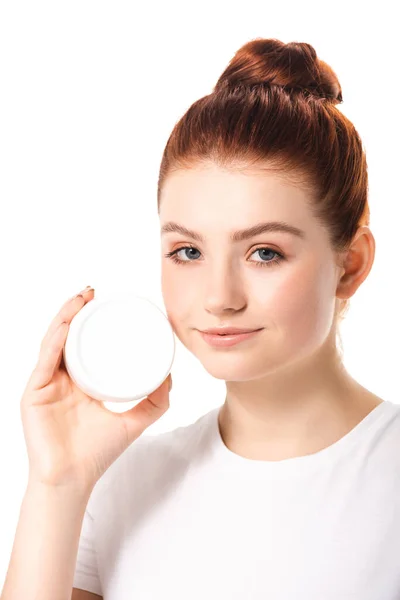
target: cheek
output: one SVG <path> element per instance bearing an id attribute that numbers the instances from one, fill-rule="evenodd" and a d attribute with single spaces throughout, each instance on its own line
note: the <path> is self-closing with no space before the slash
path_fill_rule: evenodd
<path id="1" fill-rule="evenodd" d="M 283 335 L 288 336 L 294 345 L 322 341 L 328 333 L 331 326 L 334 312 L 335 303 L 334 284 L 331 273 L 327 270 L 326 265 L 305 264 L 303 268 L 296 269 L 290 273 L 278 284 L 274 288 L 268 303 L 270 307 L 270 314 L 267 314 L 267 318 L 271 317 L 276 327 Z"/>
<path id="2" fill-rule="evenodd" d="M 179 277 L 175 277 L 168 272 L 168 266 L 162 269 L 161 280 L 162 294 L 167 316 L 175 332 L 179 336 L 179 328 L 181 323 L 186 323 L 188 314 L 190 310 L 195 304 L 193 296 L 194 292 L 194 286 L 184 285 Z M 187 325 L 192 325 L 189 321 Z"/>

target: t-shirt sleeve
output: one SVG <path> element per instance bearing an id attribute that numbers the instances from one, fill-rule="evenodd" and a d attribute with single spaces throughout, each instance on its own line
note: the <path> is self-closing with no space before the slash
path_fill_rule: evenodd
<path id="1" fill-rule="evenodd" d="M 76 565 L 73 582 L 73 587 L 102 595 L 102 590 L 98 570 L 96 551 L 94 545 L 94 525 L 93 518 L 86 507 L 84 515 L 82 527 L 79 542 Z"/>

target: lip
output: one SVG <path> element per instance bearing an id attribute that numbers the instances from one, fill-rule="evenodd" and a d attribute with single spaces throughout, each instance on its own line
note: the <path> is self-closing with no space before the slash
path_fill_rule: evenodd
<path id="1" fill-rule="evenodd" d="M 219 327 L 211 328 L 204 330 L 199 330 L 205 333 L 214 335 L 219 334 L 229 335 L 246 333 L 255 331 L 261 328 L 242 328 L 223 326 L 224 327 Z"/>
<path id="2" fill-rule="evenodd" d="M 210 334 L 206 332 L 198 330 L 203 339 L 210 345 L 214 347 L 227 347 L 235 345 L 241 342 L 252 338 L 258 334 L 263 329 L 259 329 L 241 333 L 226 335 Z"/>

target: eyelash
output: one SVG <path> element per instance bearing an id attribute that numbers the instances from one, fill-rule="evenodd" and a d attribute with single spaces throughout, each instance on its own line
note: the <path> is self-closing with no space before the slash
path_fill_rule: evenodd
<path id="1" fill-rule="evenodd" d="M 263 261 L 255 262 L 255 266 L 260 267 L 270 267 L 280 263 L 282 261 L 286 258 L 280 253 L 268 247 L 261 247 L 256 249 L 253 253 L 262 250 L 267 250 L 272 252 L 277 255 L 276 259 L 269 261 Z M 176 254 L 181 250 L 189 249 L 189 248 L 197 250 L 194 246 L 189 245 L 187 246 L 181 247 L 164 255 L 165 257 L 170 259 L 177 264 L 188 264 L 191 262 L 197 262 L 194 260 L 190 260 L 184 261 L 178 258 L 177 258 Z"/>

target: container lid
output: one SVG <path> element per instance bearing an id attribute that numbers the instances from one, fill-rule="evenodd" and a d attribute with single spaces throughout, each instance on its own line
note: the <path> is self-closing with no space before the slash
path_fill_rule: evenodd
<path id="1" fill-rule="evenodd" d="M 175 337 L 170 322 L 162 310 L 146 298 L 127 292 L 95 297 L 84 305 L 71 321 L 67 338 L 63 349 L 65 366 L 71 378 L 80 389 L 93 398 L 105 402 L 128 402 L 143 399 L 160 386 L 170 373 L 175 354 Z"/>

